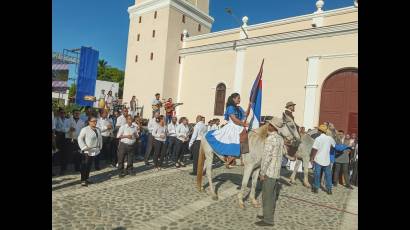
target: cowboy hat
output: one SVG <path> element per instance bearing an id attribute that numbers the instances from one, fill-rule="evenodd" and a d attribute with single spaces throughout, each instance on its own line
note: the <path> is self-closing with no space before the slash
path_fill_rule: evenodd
<path id="1" fill-rule="evenodd" d="M 323 132 L 326 133 L 328 128 L 327 127 L 325 124 L 321 124 L 318 129 Z"/>
<path id="2" fill-rule="evenodd" d="M 289 102 L 287 102 L 285 108 L 289 108 L 288 107 L 296 105 L 296 104 L 291 101 Z"/>
<path id="3" fill-rule="evenodd" d="M 283 120 L 276 117 L 272 117 L 272 118 L 266 121 L 267 122 L 273 126 L 277 129 L 279 129 L 283 127 Z"/>

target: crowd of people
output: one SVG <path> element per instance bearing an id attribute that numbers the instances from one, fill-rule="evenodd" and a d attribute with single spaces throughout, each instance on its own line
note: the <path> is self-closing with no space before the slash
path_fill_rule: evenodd
<path id="1" fill-rule="evenodd" d="M 88 177 L 93 161 L 95 170 L 100 170 L 102 165 L 101 161 L 113 168 L 117 168 L 120 178 L 129 175 L 136 175 L 133 171 L 133 162 L 137 160 L 144 161 L 146 165 L 152 164 L 157 172 L 170 163 L 177 168 L 186 167 L 187 154 L 191 160 L 197 161 L 199 151 L 200 141 L 204 133 L 210 130 L 220 129 L 220 120 L 216 118 L 209 121 L 205 125 L 205 117 L 198 115 L 195 124 L 190 124 L 186 117 L 178 118 L 173 114 L 167 123 L 167 117 L 160 114 L 160 110 L 154 111 L 152 119 L 143 119 L 135 110 L 135 96 L 130 103 L 130 108 L 125 107 L 121 110 L 111 110 L 107 108 L 95 109 L 87 106 L 82 114 L 77 108 L 67 115 L 64 109 L 60 108 L 52 113 L 53 135 L 53 163 L 59 165 L 58 175 L 66 174 L 68 165 L 73 163 L 75 171 L 81 173 L 81 184 L 85 186 L 91 183 Z M 196 164 L 193 164 L 192 175 L 196 174 Z"/>
<path id="2" fill-rule="evenodd" d="M 196 176 L 200 142 L 206 132 L 220 129 L 226 125 L 230 126 L 228 121 L 221 124 L 220 119 L 215 118 L 206 122 L 205 117 L 198 115 L 195 122 L 191 125 L 186 117 L 176 118 L 175 113 L 175 106 L 183 103 L 173 103 L 171 98 L 167 100 L 159 100 L 161 94 L 156 94 L 152 104 L 153 111 L 151 119 L 143 119 L 136 111 L 137 105 L 135 95 L 130 102 L 129 108 L 125 107 L 121 110 L 113 110 L 109 99 L 103 108 L 96 109 L 87 106 L 82 114 L 77 108 L 70 114 L 65 114 L 64 108 L 60 108 L 52 113 L 53 133 L 53 162 L 58 163 L 60 167 L 59 175 L 64 175 L 67 170 L 67 165 L 73 163 L 75 171 L 81 172 L 81 183 L 86 187 L 90 182 L 88 178 L 93 161 L 95 170 L 101 170 L 101 160 L 119 171 L 119 178 L 128 175 L 136 175 L 133 171 L 133 162 L 137 160 L 144 161 L 147 166 L 151 164 L 150 159 L 157 172 L 170 163 L 177 168 L 186 167 L 186 154 L 193 161 L 191 174 Z M 349 135 L 339 130 L 335 139 L 328 135 L 316 137 L 312 152 L 311 159 L 314 170 L 315 179 L 313 185 L 313 192 L 317 192 L 319 186 L 326 187 L 328 193 L 331 193 L 332 185 L 336 187 L 339 183 L 339 174 L 343 173 L 342 181 L 346 187 L 351 188 L 351 184 L 357 185 L 358 146 L 356 134 Z M 295 106 L 294 102 L 288 102 L 284 115 L 294 120 L 293 114 Z M 230 168 L 236 164 L 236 156 L 225 156 L 225 167 Z M 326 123 L 317 128 L 320 132 L 326 133 L 330 124 Z M 305 128 L 296 125 L 301 136 L 306 134 Z M 237 112 L 232 105 L 228 108 L 233 113 Z M 238 153 L 244 152 L 241 141 L 241 148 Z M 161 115 L 161 106 L 166 109 Z M 245 116 L 245 111 L 241 110 L 242 116 Z"/>

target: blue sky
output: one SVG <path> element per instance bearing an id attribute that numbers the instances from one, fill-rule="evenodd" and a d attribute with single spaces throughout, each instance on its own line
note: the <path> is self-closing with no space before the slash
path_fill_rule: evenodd
<path id="1" fill-rule="evenodd" d="M 100 59 L 105 59 L 109 65 L 116 67 L 123 70 L 125 66 L 125 60 L 128 36 L 129 16 L 127 12 L 127 8 L 135 3 L 135 0 L 52 0 L 52 51 L 62 52 L 64 48 L 70 49 L 85 46 L 91 46 L 99 51 L 100 55 Z M 210 0 L 210 14 L 215 20 L 211 31 L 218 31 L 233 28 L 238 26 L 237 22 L 230 16 L 225 13 L 224 8 L 231 7 L 235 15 L 240 19 L 245 15 L 249 17 L 248 25 L 254 24 L 295 16 L 312 13 L 316 10 L 315 4 L 316 0 Z M 325 0 L 324 10 L 329 10 L 353 5 L 353 0 Z"/>

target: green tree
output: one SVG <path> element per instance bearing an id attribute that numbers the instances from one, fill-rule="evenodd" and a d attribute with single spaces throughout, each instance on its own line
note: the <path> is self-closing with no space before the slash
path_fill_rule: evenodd
<path id="1" fill-rule="evenodd" d="M 67 96 L 71 97 L 75 97 L 76 93 L 76 84 L 74 83 L 72 84 L 71 85 L 69 89 L 69 95 Z"/>
<path id="2" fill-rule="evenodd" d="M 99 60 L 97 74 L 97 79 L 99 80 L 106 81 L 115 82 L 119 83 L 119 90 L 118 95 L 121 99 L 123 94 L 124 78 L 124 71 L 121 70 L 117 68 L 109 66 L 107 62 L 104 60 Z"/>

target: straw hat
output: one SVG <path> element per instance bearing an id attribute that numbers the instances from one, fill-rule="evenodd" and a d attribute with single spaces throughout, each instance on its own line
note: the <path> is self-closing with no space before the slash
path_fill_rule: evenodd
<path id="1" fill-rule="evenodd" d="M 279 129 L 283 127 L 283 120 L 279 118 L 275 117 L 273 117 L 273 118 L 266 121 L 267 122 L 273 126 L 277 129 Z"/>
<path id="2" fill-rule="evenodd" d="M 328 128 L 327 127 L 325 124 L 321 124 L 318 129 L 323 132 L 326 133 Z"/>
<path id="3" fill-rule="evenodd" d="M 288 107 L 296 105 L 296 104 L 291 101 L 289 102 L 287 102 L 285 108 L 289 108 Z"/>

